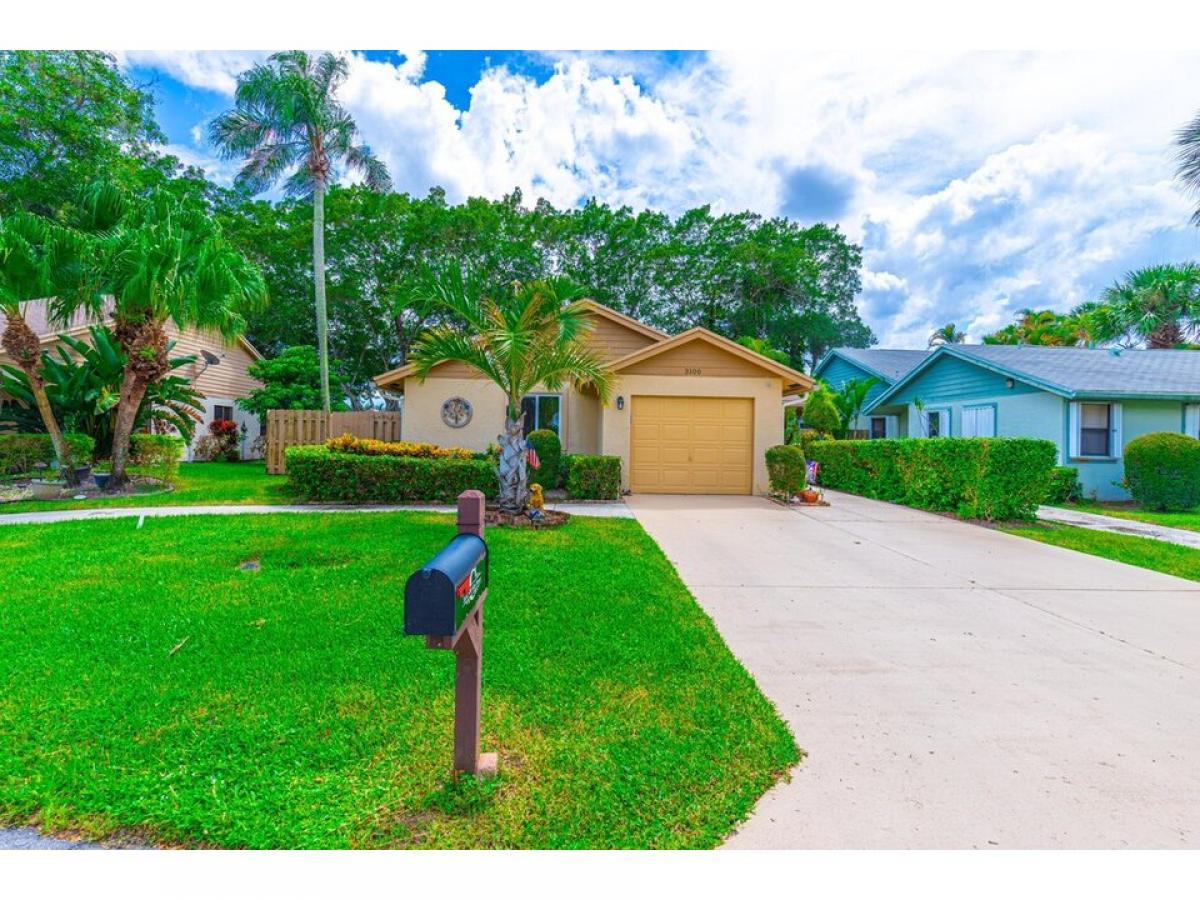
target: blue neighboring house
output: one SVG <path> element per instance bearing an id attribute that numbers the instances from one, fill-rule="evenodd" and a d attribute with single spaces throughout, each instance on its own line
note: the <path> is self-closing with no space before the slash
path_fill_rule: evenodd
<path id="1" fill-rule="evenodd" d="M 1086 495 L 1103 500 L 1128 499 L 1123 486 L 1123 449 L 1130 440 L 1147 432 L 1170 431 L 1200 437 L 1200 350 L 1131 350 L 985 345 L 943 345 L 873 397 L 864 417 L 894 416 L 905 424 L 899 436 L 1005 436 L 1045 438 L 1058 446 L 1060 464 L 1076 467 Z"/>
<path id="2" fill-rule="evenodd" d="M 813 376 L 823 381 L 835 390 L 840 390 L 848 381 L 875 378 L 877 382 L 867 394 L 864 412 L 889 388 L 929 356 L 931 351 L 920 351 L 870 348 L 836 348 L 826 353 L 814 368 Z M 887 438 L 903 436 L 908 433 L 906 411 L 899 410 L 875 415 L 860 415 L 851 425 L 852 429 L 866 431 L 871 438 Z"/>

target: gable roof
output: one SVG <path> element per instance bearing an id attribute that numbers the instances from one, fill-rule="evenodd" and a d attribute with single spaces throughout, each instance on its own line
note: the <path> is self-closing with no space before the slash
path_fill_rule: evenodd
<path id="1" fill-rule="evenodd" d="M 872 408 L 884 405 L 897 393 L 944 357 L 954 357 L 1069 399 L 1110 398 L 1180 399 L 1200 397 L 1200 350 L 1127 350 L 1016 345 L 942 345 L 874 401 Z"/>
<path id="2" fill-rule="evenodd" d="M 112 299 L 105 301 L 104 312 L 100 317 L 86 315 L 85 311 L 79 309 L 65 326 L 57 327 L 50 321 L 48 302 L 44 299 L 30 300 L 22 304 L 22 313 L 28 326 L 36 333 L 43 344 L 52 343 L 59 334 L 78 336 L 86 332 L 91 326 L 108 323 L 111 315 Z M 263 359 L 262 355 L 245 336 L 240 335 L 234 340 L 256 359 Z M 0 332 L 7 326 L 7 317 L 0 311 Z M 214 335 L 207 335 L 220 342 L 224 343 L 224 338 Z"/>
<path id="3" fill-rule="evenodd" d="M 669 336 L 665 333 L 591 299 L 580 299 L 572 305 L 613 322 L 657 342 L 666 341 Z M 416 368 L 414 363 L 408 363 L 373 377 L 375 384 L 381 388 L 394 384 L 414 375 Z"/>
<path id="4" fill-rule="evenodd" d="M 835 358 L 840 358 L 889 385 L 902 377 L 926 359 L 933 351 L 925 350 L 916 350 L 869 348 L 846 348 L 833 348 L 826 353 L 814 368 L 813 372 L 814 376 L 819 376 L 822 370 Z"/>
<path id="5" fill-rule="evenodd" d="M 784 379 L 784 394 L 804 392 L 812 388 L 814 382 L 809 376 L 757 353 L 737 343 L 701 327 L 696 326 L 675 336 L 651 345 L 619 359 L 610 364 L 611 371 L 616 372 L 697 340 L 702 341 L 758 366 L 771 374 Z"/>

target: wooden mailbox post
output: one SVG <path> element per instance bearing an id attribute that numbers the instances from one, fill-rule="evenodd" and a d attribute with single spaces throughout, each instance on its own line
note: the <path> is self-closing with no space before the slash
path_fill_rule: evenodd
<path id="1" fill-rule="evenodd" d="M 485 497 L 480 491 L 468 490 L 458 496 L 458 535 L 421 569 L 411 575 L 405 589 L 405 634 L 425 636 L 427 649 L 452 649 L 456 662 L 455 687 L 454 770 L 478 776 L 495 774 L 498 762 L 496 753 L 480 753 L 480 732 L 483 638 L 483 603 L 487 596 L 490 564 L 484 533 Z"/>

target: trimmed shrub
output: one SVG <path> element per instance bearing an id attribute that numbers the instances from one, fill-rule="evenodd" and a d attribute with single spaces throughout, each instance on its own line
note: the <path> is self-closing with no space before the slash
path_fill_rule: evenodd
<path id="1" fill-rule="evenodd" d="M 1034 518 L 1037 506 L 1046 500 L 1057 451 L 1052 441 L 1023 438 L 912 438 L 845 441 L 816 441 L 809 446 L 810 457 L 820 463 L 820 482 L 825 487 L 924 509 L 955 512 L 962 517 L 995 520 Z"/>
<path id="2" fill-rule="evenodd" d="M 769 478 L 771 492 L 786 498 L 791 498 L 806 488 L 806 462 L 804 454 L 800 447 L 791 445 L 777 445 L 768 449 L 765 455 Z"/>
<path id="3" fill-rule="evenodd" d="M 481 490 L 489 499 L 497 496 L 497 478 L 493 464 L 486 459 L 438 458 L 382 454 L 367 455 L 334 451 L 325 446 L 291 446 L 285 451 L 287 480 L 293 493 L 308 501 L 360 503 L 385 502 L 453 502 L 465 489 Z"/>
<path id="4" fill-rule="evenodd" d="M 130 442 L 130 462 L 134 465 L 147 468 L 151 476 L 167 483 L 174 484 L 178 473 L 179 462 L 186 442 L 181 437 L 165 434 L 133 433 Z"/>
<path id="5" fill-rule="evenodd" d="M 825 441 L 832 440 L 833 436 L 826 432 L 821 432 L 811 429 L 801 429 L 798 434 L 796 442 L 804 453 L 806 459 L 811 458 L 808 451 L 810 444 L 815 441 Z"/>
<path id="6" fill-rule="evenodd" d="M 621 458 L 616 456 L 606 456 L 575 454 L 570 457 L 566 488 L 571 499 L 620 500 L 621 482 Z"/>
<path id="7" fill-rule="evenodd" d="M 826 388 L 819 386 L 808 395 L 803 409 L 802 418 L 803 427 L 821 432 L 832 433 L 840 432 L 841 426 L 841 418 L 833 399 L 832 393 Z"/>
<path id="8" fill-rule="evenodd" d="M 425 458 L 468 459 L 477 458 L 481 455 L 468 449 L 459 447 L 443 447 L 428 443 L 406 442 L 388 442 L 356 436 L 345 432 L 343 435 L 327 440 L 323 446 L 334 452 L 370 456 L 387 456 Z"/>
<path id="9" fill-rule="evenodd" d="M 1049 488 L 1045 502 L 1050 503 L 1064 503 L 1077 502 L 1082 496 L 1082 486 L 1078 478 L 1078 471 L 1075 467 L 1065 466 L 1055 466 L 1051 472 Z"/>
<path id="10" fill-rule="evenodd" d="M 0 474 L 23 474 L 31 472 L 40 464 L 52 467 L 57 460 L 49 434 L 42 433 L 23 433 L 17 432 L 0 434 Z M 65 433 L 64 438 L 70 450 L 75 465 L 85 465 L 90 462 L 95 446 L 92 436 L 79 433 Z"/>
<path id="11" fill-rule="evenodd" d="M 536 453 L 539 459 L 540 466 L 536 471 L 536 478 L 531 471 L 529 480 L 540 484 L 546 489 L 559 487 L 561 482 L 560 465 L 562 453 L 560 440 L 553 431 L 546 429 L 538 429 L 529 433 L 527 440 L 530 446 Z"/>
<path id="12" fill-rule="evenodd" d="M 1128 443 L 1124 449 L 1125 482 L 1134 499 L 1148 508 L 1158 510 L 1187 510 L 1200 505 L 1200 441 L 1187 435 L 1169 432 L 1156 432 L 1139 436 Z"/>

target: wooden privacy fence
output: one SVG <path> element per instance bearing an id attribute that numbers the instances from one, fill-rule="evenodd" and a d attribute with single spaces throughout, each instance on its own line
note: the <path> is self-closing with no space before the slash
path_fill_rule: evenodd
<path id="1" fill-rule="evenodd" d="M 319 410 L 272 410 L 268 412 L 267 445 L 267 470 L 269 474 L 285 474 L 285 449 L 290 446 L 322 443 L 330 437 L 348 433 L 361 437 L 387 441 L 400 441 L 401 412 L 395 411 L 378 411 L 374 410 L 325 413 Z"/>

